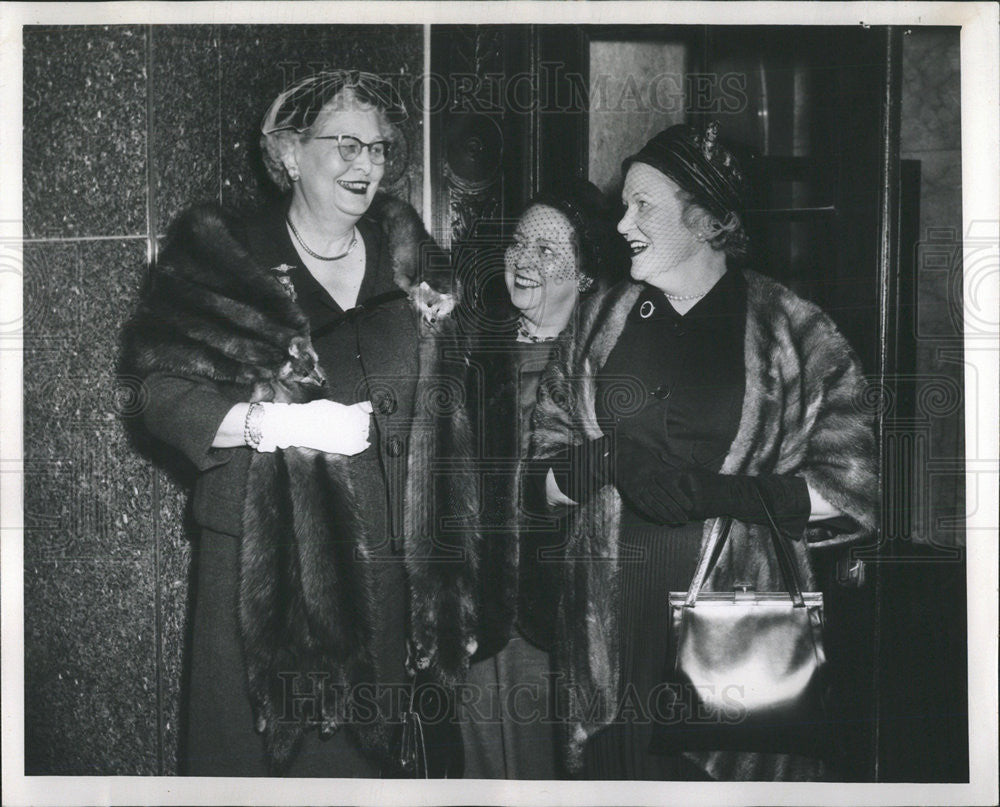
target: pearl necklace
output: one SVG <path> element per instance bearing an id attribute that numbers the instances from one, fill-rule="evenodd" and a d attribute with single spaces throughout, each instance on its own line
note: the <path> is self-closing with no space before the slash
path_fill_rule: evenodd
<path id="1" fill-rule="evenodd" d="M 524 318 L 520 318 L 518 321 L 518 336 L 523 338 L 533 343 L 538 343 L 552 341 L 556 339 L 559 335 L 545 336 L 539 336 L 528 331 Z"/>
<path id="2" fill-rule="evenodd" d="M 676 295 L 664 292 L 663 291 L 664 296 L 671 300 L 678 301 L 687 301 L 702 298 L 709 292 L 707 291 L 698 294 L 688 295 Z"/>
<path id="3" fill-rule="evenodd" d="M 357 243 L 357 231 L 355 227 L 353 231 L 350 244 L 345 251 L 338 255 L 332 256 L 324 256 L 314 251 L 306 244 L 289 217 L 286 217 L 286 221 L 293 234 L 298 242 L 307 253 L 318 260 L 329 262 L 339 260 L 345 257 L 353 251 Z"/>

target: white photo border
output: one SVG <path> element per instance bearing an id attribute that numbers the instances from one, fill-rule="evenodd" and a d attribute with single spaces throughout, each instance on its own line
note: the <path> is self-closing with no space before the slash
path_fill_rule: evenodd
<path id="1" fill-rule="evenodd" d="M 997 482 L 1000 369 L 1000 341 L 997 333 L 969 335 L 965 339 L 967 465 L 976 469 L 966 500 L 975 503 L 967 528 L 970 766 L 969 784 L 847 784 L 598 782 L 307 780 L 158 777 L 24 777 L 23 676 L 23 513 L 22 362 L 20 350 L 0 350 L 0 398 L 3 429 L 0 438 L 0 570 L 2 574 L 2 745 L 3 803 L 11 805 L 142 804 L 457 804 L 508 805 L 771 804 L 776 805 L 995 804 L 997 800 Z M 581 3 L 515 2 L 351 2 L 351 22 L 435 25 L 444 23 L 723 24 L 961 26 L 962 192 L 964 234 L 992 240 L 992 261 L 984 277 L 964 277 L 967 309 L 972 302 L 980 310 L 1000 312 L 1000 187 L 1000 139 L 998 6 L 992 3 L 620 2 Z M 21 230 L 22 25 L 69 25 L 289 23 L 318 24 L 342 19 L 346 2 L 53 3 L 4 3 L 0 4 L 0 147 L 0 236 L 20 242 Z M 20 277 L 0 277 L 0 323 L 18 322 L 21 315 Z"/>

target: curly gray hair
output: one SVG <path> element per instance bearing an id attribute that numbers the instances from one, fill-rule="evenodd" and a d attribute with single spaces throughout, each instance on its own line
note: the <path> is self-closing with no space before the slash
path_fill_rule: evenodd
<path id="1" fill-rule="evenodd" d="M 381 136 L 392 143 L 398 139 L 396 124 L 407 118 L 405 108 L 399 95 L 389 82 L 373 74 L 359 71 L 336 70 L 318 73 L 303 79 L 281 93 L 270 105 L 262 123 L 260 144 L 264 166 L 269 177 L 283 193 L 291 189 L 292 183 L 283 158 L 290 142 L 308 140 L 315 125 L 332 112 L 347 109 L 373 110 L 377 113 Z"/>

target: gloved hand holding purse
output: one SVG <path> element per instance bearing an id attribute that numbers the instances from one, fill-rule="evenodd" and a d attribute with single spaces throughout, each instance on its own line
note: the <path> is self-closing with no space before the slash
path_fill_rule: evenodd
<path id="1" fill-rule="evenodd" d="M 810 516 L 811 506 L 807 483 L 802 477 L 774 474 L 757 476 L 717 474 L 698 469 L 691 469 L 680 472 L 677 484 L 691 500 L 690 514 L 696 521 L 721 516 L 729 516 L 742 522 L 766 526 L 770 525 L 765 507 L 769 508 L 777 524 L 788 537 L 798 538 L 803 535 Z"/>

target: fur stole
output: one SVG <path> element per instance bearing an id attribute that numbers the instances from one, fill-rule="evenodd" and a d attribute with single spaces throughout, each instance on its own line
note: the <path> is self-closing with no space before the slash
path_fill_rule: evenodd
<path id="1" fill-rule="evenodd" d="M 746 388 L 739 428 L 720 471 L 731 474 L 798 474 L 855 523 L 853 533 L 829 534 L 815 524 L 795 547 L 806 587 L 814 585 L 808 547 L 848 543 L 873 536 L 877 524 L 878 486 L 874 430 L 862 396 L 864 382 L 856 356 L 823 311 L 763 275 L 747 271 Z M 555 660 L 561 678 L 562 713 L 570 715 L 565 751 L 569 770 L 580 770 L 586 739 L 614 718 L 618 707 L 619 649 L 616 578 L 621 500 L 614 487 L 608 486 L 568 516 L 560 575 Z M 580 315 L 580 326 L 566 362 L 552 362 L 540 386 L 530 453 L 533 458 L 547 458 L 568 444 L 600 435 L 594 408 L 596 376 L 618 339 L 642 286 L 626 282 L 587 302 Z M 747 582 L 762 591 L 775 588 L 781 582 L 771 544 L 763 529 L 738 523 L 709 585 L 720 590 L 730 589 L 734 581 Z M 719 778 L 752 778 L 760 770 L 736 769 L 718 754 L 698 762 Z M 706 522 L 705 538 L 712 522 Z"/>
<path id="2" fill-rule="evenodd" d="M 305 449 L 253 454 L 248 475 L 240 555 L 239 616 L 256 728 L 264 735 L 266 752 L 275 774 L 286 769 L 309 725 L 328 733 L 347 723 L 367 752 L 387 752 L 388 730 L 382 719 L 352 722 L 351 685 L 375 683 L 373 627 L 377 600 L 367 559 L 364 517 L 355 508 L 353 485 L 344 457 Z M 413 418 L 421 424 L 408 441 L 408 482 L 404 496 L 404 552 L 410 587 L 410 627 L 417 665 L 448 684 L 462 675 L 475 648 L 475 608 L 472 590 L 476 566 L 476 491 L 471 471 L 472 436 L 452 368 L 440 358 L 455 329 L 449 315 L 454 297 L 447 258 L 438 250 L 410 205 L 380 194 L 368 214 L 381 228 L 397 285 L 406 292 L 420 320 L 419 369 Z M 282 268 L 263 267 L 247 249 L 241 223 L 213 204 L 187 210 L 174 225 L 129 334 L 127 360 L 141 377 L 157 372 L 199 378 L 238 391 L 247 400 L 301 402 L 324 396 L 323 373 L 311 344 L 307 318 L 295 302 Z M 296 689 L 324 687 L 319 715 L 284 715 L 282 673 L 297 676 Z M 434 461 L 446 458 L 450 471 L 428 484 Z"/>
<path id="3" fill-rule="evenodd" d="M 474 421 L 482 489 L 480 522 L 483 540 L 479 554 L 483 572 L 478 582 L 477 599 L 480 622 L 479 644 L 474 663 L 491 657 L 503 647 L 509 639 L 514 622 L 517 602 L 516 469 L 519 455 L 518 368 L 511 346 L 513 335 L 504 333 L 495 336 L 479 334 L 472 338 L 469 353 L 469 402 Z"/>
<path id="4" fill-rule="evenodd" d="M 552 533 L 550 519 L 538 526 L 528 513 L 540 514 L 540 509 L 526 510 L 520 491 L 521 465 L 533 407 L 524 401 L 533 400 L 540 369 L 555 352 L 565 350 L 568 339 L 563 335 L 556 341 L 533 345 L 518 344 L 514 330 L 497 333 L 480 333 L 470 338 L 469 400 L 475 416 L 482 489 L 480 523 L 483 537 L 480 561 L 483 571 L 479 583 L 480 646 L 474 662 L 488 658 L 501 650 L 509 639 L 516 621 L 521 632 L 537 644 L 544 645 L 546 635 L 532 618 L 543 613 L 536 600 L 552 593 L 537 590 L 534 564 L 520 564 L 519 558 L 523 552 L 534 553 Z"/>

